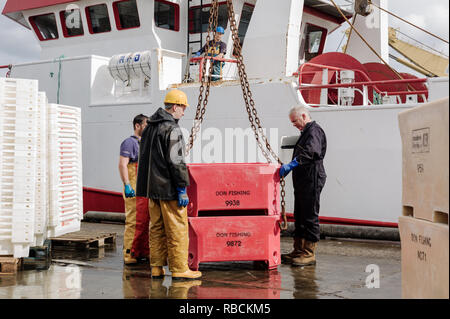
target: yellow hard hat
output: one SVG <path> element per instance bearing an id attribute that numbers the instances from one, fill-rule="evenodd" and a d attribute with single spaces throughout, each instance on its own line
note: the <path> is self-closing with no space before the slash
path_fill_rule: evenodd
<path id="1" fill-rule="evenodd" d="M 182 91 L 181 90 L 173 89 L 166 94 L 165 98 L 164 103 L 172 104 L 176 104 L 180 105 L 189 106 L 186 94 Z"/>

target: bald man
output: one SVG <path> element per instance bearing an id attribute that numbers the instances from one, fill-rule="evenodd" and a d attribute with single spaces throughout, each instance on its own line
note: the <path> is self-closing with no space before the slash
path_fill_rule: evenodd
<path id="1" fill-rule="evenodd" d="M 315 251 L 320 237 L 319 219 L 320 195 L 326 180 L 326 175 L 323 162 L 326 153 L 327 145 L 326 135 L 321 127 L 316 122 L 312 120 L 309 111 L 304 107 L 298 106 L 291 109 L 289 116 L 291 123 L 302 133 L 294 148 L 293 157 L 291 162 L 282 166 L 280 170 L 280 177 L 284 177 L 288 175 L 290 171 L 293 171 L 293 181 L 295 202 L 294 207 L 295 228 L 294 243 L 294 250 L 290 253 L 286 254 L 282 254 L 282 261 L 297 266 L 316 265 Z"/>

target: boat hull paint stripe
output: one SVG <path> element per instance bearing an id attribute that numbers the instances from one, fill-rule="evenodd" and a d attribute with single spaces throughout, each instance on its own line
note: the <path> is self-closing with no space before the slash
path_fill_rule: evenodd
<path id="1" fill-rule="evenodd" d="M 92 188 L 84 187 L 83 192 L 84 205 L 83 214 L 89 211 L 104 212 L 109 212 L 124 213 L 124 203 L 122 193 Z M 362 226 L 383 227 L 398 228 L 398 224 L 391 222 L 374 221 L 366 220 L 342 218 L 337 217 L 319 216 L 320 223 L 323 224 L 349 225 L 358 226 Z M 294 218 L 293 213 L 287 213 L 288 222 L 294 222 Z"/>

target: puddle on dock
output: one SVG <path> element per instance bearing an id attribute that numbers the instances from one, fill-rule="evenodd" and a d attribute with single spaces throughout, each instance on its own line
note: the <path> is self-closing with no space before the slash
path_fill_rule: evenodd
<path id="1" fill-rule="evenodd" d="M 53 249 L 51 262 L 32 270 L 24 270 L 12 276 L 0 276 L 0 299 L 38 298 L 53 299 L 120 299 L 124 298 L 187 299 L 294 299 L 343 298 L 372 299 L 401 298 L 401 275 L 400 244 L 395 242 L 384 242 L 344 240 L 322 240 L 318 245 L 317 266 L 299 268 L 281 264 L 276 271 L 267 271 L 250 262 L 216 263 L 204 263 L 199 266 L 204 275 L 200 280 L 190 281 L 172 281 L 167 268 L 165 279 L 152 280 L 148 263 L 131 266 L 124 266 L 122 261 L 123 225 L 82 223 L 82 230 L 117 233 L 116 244 L 97 249 L 90 249 L 85 251 Z M 292 238 L 281 237 L 281 249 L 283 253 L 291 250 Z M 373 279 L 379 273 L 379 289 Z M 373 284 L 376 288 L 368 288 L 366 283 Z"/>

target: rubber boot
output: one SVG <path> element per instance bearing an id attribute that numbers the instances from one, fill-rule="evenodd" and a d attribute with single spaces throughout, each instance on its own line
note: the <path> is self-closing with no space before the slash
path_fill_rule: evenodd
<path id="1" fill-rule="evenodd" d="M 189 268 L 188 270 L 182 273 L 172 273 L 172 279 L 175 280 L 191 280 L 200 278 L 202 275 L 203 274 L 199 271 L 191 271 Z"/>
<path id="2" fill-rule="evenodd" d="M 300 257 L 300 256 L 302 252 L 304 239 L 299 237 L 294 237 L 294 250 L 291 252 L 286 254 L 282 254 L 281 257 L 282 263 L 289 264 L 292 262 L 293 258 L 295 258 Z"/>
<path id="3" fill-rule="evenodd" d="M 129 250 L 124 250 L 123 254 L 124 264 L 126 265 L 137 264 L 137 262 L 138 262 L 136 258 L 132 257 L 130 250 L 128 249 Z"/>
<path id="4" fill-rule="evenodd" d="M 153 266 L 152 268 L 151 266 L 151 275 L 152 279 L 163 279 L 165 274 L 165 271 L 163 267 L 157 267 Z"/>
<path id="5" fill-rule="evenodd" d="M 305 240 L 304 243 L 303 247 L 303 251 L 300 257 L 294 258 L 293 258 L 292 262 L 292 266 L 303 266 L 314 265 L 316 264 L 315 251 L 317 246 L 317 242 L 312 242 Z"/>

